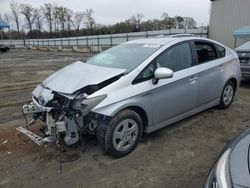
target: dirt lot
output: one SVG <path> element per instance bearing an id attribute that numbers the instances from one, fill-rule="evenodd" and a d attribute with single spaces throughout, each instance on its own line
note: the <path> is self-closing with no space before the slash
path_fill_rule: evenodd
<path id="1" fill-rule="evenodd" d="M 126 157 L 121 159 L 115 159 L 107 155 L 97 146 L 94 138 L 89 138 L 86 146 L 86 150 L 77 161 L 66 163 L 62 165 L 62 173 L 58 173 L 59 165 L 54 158 L 56 145 L 45 147 L 38 146 L 16 131 L 15 127 L 24 125 L 24 121 L 21 114 L 21 108 L 23 103 L 30 99 L 33 88 L 45 78 L 54 71 L 64 66 L 77 60 L 84 59 L 86 55 L 74 53 L 60 53 L 25 50 L 11 50 L 10 52 L 0 54 L 0 170 L 0 187 L 106 187 L 110 188 L 127 187 L 139 187 L 198 188 L 202 187 L 210 168 L 225 144 L 242 130 L 248 126 L 250 122 L 250 83 L 243 83 L 243 86 L 239 89 L 233 105 L 227 110 L 223 111 L 213 108 L 149 135 L 144 135 L 142 141 L 137 149 L 133 153 Z"/>

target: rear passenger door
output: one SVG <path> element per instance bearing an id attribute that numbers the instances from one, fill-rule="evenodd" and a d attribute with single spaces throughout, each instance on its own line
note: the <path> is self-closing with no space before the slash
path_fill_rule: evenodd
<path id="1" fill-rule="evenodd" d="M 221 93 L 224 86 L 224 82 L 225 78 L 224 76 L 225 50 L 224 48 L 218 45 L 211 42 L 203 41 L 197 41 L 199 40 L 193 42 L 195 52 L 196 52 L 197 61 L 198 75 L 198 106 L 202 106 L 213 102 L 220 99 Z"/>

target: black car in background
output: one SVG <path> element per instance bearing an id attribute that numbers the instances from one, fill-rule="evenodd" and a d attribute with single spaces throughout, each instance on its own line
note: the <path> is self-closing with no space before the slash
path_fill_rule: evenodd
<path id="1" fill-rule="evenodd" d="M 250 188 L 250 128 L 248 128 L 235 138 L 225 147 L 211 171 L 205 183 L 204 188 Z"/>
<path id="2" fill-rule="evenodd" d="M 3 52 L 8 52 L 6 51 L 10 50 L 10 48 L 4 45 L 0 45 L 0 51 Z"/>
<path id="3" fill-rule="evenodd" d="M 242 78 L 249 79 L 250 79 L 250 41 L 247 42 L 240 46 L 235 49 L 236 53 L 237 52 L 240 62 L 241 70 L 242 74 Z"/>

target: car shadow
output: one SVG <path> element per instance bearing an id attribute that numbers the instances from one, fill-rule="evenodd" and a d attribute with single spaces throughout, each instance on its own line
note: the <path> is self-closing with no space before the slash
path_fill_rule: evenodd
<path id="1" fill-rule="evenodd" d="M 246 80 L 247 79 L 242 79 L 240 86 L 240 87 L 248 89 L 250 89 L 250 79 Z"/>
<path id="2" fill-rule="evenodd" d="M 166 126 L 153 132 L 149 133 L 145 133 L 143 134 L 141 139 L 141 143 L 146 144 L 150 141 L 156 140 L 162 138 L 160 137 L 165 137 L 167 133 L 173 133 L 173 135 L 175 131 L 186 127 L 190 125 L 191 127 L 194 122 L 199 120 L 199 118 L 203 116 L 205 114 L 214 113 L 219 110 L 217 107 L 212 107 L 210 108 L 205 110 L 190 116 L 176 122 Z"/>

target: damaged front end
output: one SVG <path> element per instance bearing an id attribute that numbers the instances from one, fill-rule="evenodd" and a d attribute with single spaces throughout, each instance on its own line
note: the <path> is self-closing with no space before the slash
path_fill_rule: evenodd
<path id="1" fill-rule="evenodd" d="M 95 130 L 98 124 L 107 122 L 110 117 L 99 114 L 90 111 L 97 105 L 106 98 L 106 95 L 97 96 L 97 97 L 88 98 L 88 92 L 80 91 L 73 95 L 67 95 L 57 92 L 51 90 L 39 84 L 32 93 L 32 102 L 28 103 L 23 106 L 23 113 L 25 117 L 27 125 L 26 128 L 22 127 L 16 128 L 21 132 L 27 136 L 39 145 L 42 145 L 49 142 L 57 141 L 58 144 L 62 139 L 66 145 L 71 145 L 79 141 L 83 134 L 95 134 Z M 40 128 L 42 134 L 38 135 L 28 130 L 39 119 L 44 122 L 41 129 Z"/>

